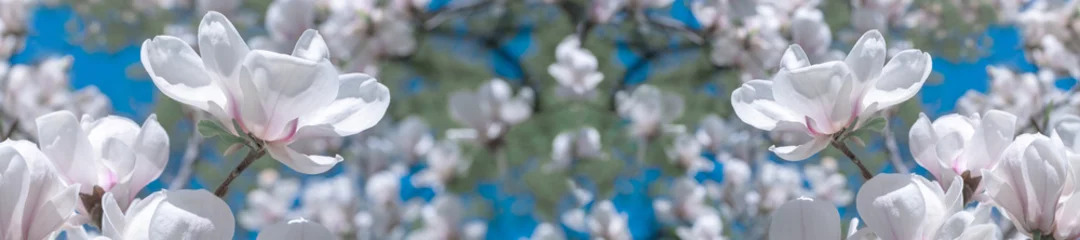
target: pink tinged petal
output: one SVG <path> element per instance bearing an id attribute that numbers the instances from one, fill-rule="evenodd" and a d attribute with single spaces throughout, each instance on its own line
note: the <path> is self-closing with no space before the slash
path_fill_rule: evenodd
<path id="1" fill-rule="evenodd" d="M 981 224 L 983 225 L 969 226 L 958 238 L 957 236 L 956 240 L 973 240 L 996 239 L 1003 239 L 1003 235 L 1000 228 L 996 225 L 992 224 Z"/>
<path id="2" fill-rule="evenodd" d="M 285 222 L 274 224 L 263 228 L 264 230 L 258 234 L 256 240 L 308 240 L 331 239 L 335 238 L 325 226 L 321 225 L 301 218 L 301 219 L 292 220 Z"/>
<path id="3" fill-rule="evenodd" d="M 776 209 L 772 215 L 769 232 L 769 239 L 841 239 L 840 217 L 835 207 L 828 203 L 803 197 L 788 202 Z"/>
<path id="4" fill-rule="evenodd" d="M 855 116 L 855 103 L 845 96 L 850 95 L 854 81 L 853 76 L 847 66 L 840 62 L 828 62 L 797 69 L 782 69 L 774 76 L 773 89 L 773 96 L 780 105 L 797 112 L 799 116 L 809 117 L 815 121 L 814 129 L 822 134 L 834 134 L 850 124 Z"/>
<path id="5" fill-rule="evenodd" d="M 129 182 L 130 195 L 128 200 L 134 197 L 140 190 L 159 177 L 164 170 L 169 159 L 170 140 L 165 129 L 158 123 L 156 114 L 151 114 L 144 122 L 134 143 L 132 146 L 137 156 L 137 160 Z"/>
<path id="6" fill-rule="evenodd" d="M 768 131 L 773 130 L 778 122 L 783 121 L 802 121 L 802 116 L 798 116 L 795 112 L 776 102 L 773 97 L 773 81 L 754 80 L 744 84 L 733 92 L 731 101 L 736 115 L 744 122 L 756 128 Z"/>
<path id="7" fill-rule="evenodd" d="M 385 114 L 390 102 L 390 94 L 388 88 L 373 78 L 365 74 L 355 73 L 341 75 L 336 99 L 312 113 L 301 117 L 299 122 L 300 128 L 323 126 L 330 126 L 338 136 L 347 136 L 356 134 L 373 126 L 379 122 Z"/>
<path id="8" fill-rule="evenodd" d="M 58 111 L 37 118 L 38 134 L 40 148 L 53 163 L 57 170 L 69 184 L 77 183 L 81 184 L 80 192 L 88 194 L 97 183 L 98 164 L 91 144 L 80 123 L 72 113 L 67 111 Z"/>
<path id="9" fill-rule="evenodd" d="M 78 196 L 79 185 L 74 185 L 68 186 L 62 183 L 60 179 L 50 170 L 41 171 L 32 169 L 31 182 L 31 187 L 27 197 L 26 207 L 31 207 L 28 212 L 24 212 L 23 224 L 30 224 L 23 226 L 27 239 L 45 239 L 61 229 L 63 225 L 75 212 Z M 36 202 L 30 201 L 37 198 Z"/>
<path id="10" fill-rule="evenodd" d="M 332 156 L 310 155 L 298 152 L 281 143 L 272 143 L 267 145 L 267 149 L 270 156 L 294 170 L 306 174 L 317 174 L 325 172 L 334 167 L 338 163 L 344 159 L 339 155 Z M 305 141 L 305 139 L 298 134 L 297 141 Z"/>
<path id="11" fill-rule="evenodd" d="M 1080 153 L 1080 117 L 1073 115 L 1064 115 L 1060 116 L 1052 117 L 1051 124 L 1052 127 L 1051 132 L 1051 137 L 1059 140 L 1074 153 Z"/>
<path id="12" fill-rule="evenodd" d="M 867 91 L 863 99 L 862 104 L 867 106 L 873 103 L 878 103 L 877 109 L 884 109 L 901 103 L 915 96 L 924 84 L 932 69 L 932 60 L 929 54 L 916 50 L 905 50 L 895 55 L 884 68 L 879 79 L 873 83 Z"/>
<path id="13" fill-rule="evenodd" d="M 1001 162 L 989 173 L 984 173 L 984 181 L 987 181 L 986 192 L 996 205 L 1009 215 L 1014 224 L 1019 228 L 1028 232 L 1039 230 L 1043 232 L 1052 232 L 1054 213 L 1057 207 L 1066 175 L 1065 169 L 1064 150 L 1055 146 L 1049 138 L 1036 134 L 1024 134 L 1017 137 L 1011 145 L 1006 149 Z"/>
<path id="14" fill-rule="evenodd" d="M 164 198 L 157 207 L 150 222 L 149 233 L 149 239 L 232 239 L 234 232 L 235 220 L 230 209 L 224 201 L 205 190 L 177 190 L 165 192 Z"/>
<path id="15" fill-rule="evenodd" d="M 1080 194 L 1075 193 L 1070 197 L 1063 200 L 1056 213 L 1056 231 L 1054 232 L 1056 239 L 1075 239 L 1080 238 L 1080 216 L 1080 203 Z"/>
<path id="16" fill-rule="evenodd" d="M 784 121 L 777 124 L 773 131 L 781 132 L 793 135 L 792 142 L 795 145 L 785 146 L 771 146 L 769 150 L 773 152 L 783 159 L 790 161 L 799 161 L 804 160 L 819 152 L 829 145 L 831 137 L 827 135 L 819 135 L 811 134 L 803 124 L 795 122 Z"/>
<path id="17" fill-rule="evenodd" d="M 959 174 L 966 170 L 961 168 L 966 167 L 966 158 L 961 157 L 963 152 L 975 132 L 975 127 L 969 118 L 956 114 L 951 114 L 940 117 L 932 123 L 932 125 L 938 137 L 936 148 L 937 155 L 949 169 Z"/>
<path id="18" fill-rule="evenodd" d="M 103 236 L 115 239 L 122 239 L 124 231 L 127 224 L 125 217 L 121 208 L 117 203 L 113 193 L 106 193 L 102 199 L 103 213 L 101 223 L 102 225 L 101 232 Z"/>
<path id="19" fill-rule="evenodd" d="M 104 165 L 109 168 L 108 175 L 103 179 L 99 179 L 100 186 L 107 191 L 112 189 L 119 181 L 128 182 L 134 172 L 134 167 L 136 163 L 136 158 L 135 153 L 131 147 L 116 138 L 106 140 L 101 152 Z M 123 198 L 128 198 L 128 195 L 117 196 Z"/>
<path id="20" fill-rule="evenodd" d="M 948 185 L 941 185 L 944 186 L 948 186 L 944 196 L 941 200 L 943 200 L 948 214 L 956 213 L 961 211 L 964 209 L 963 190 L 963 182 L 962 177 L 958 176 L 953 176 Z"/>
<path id="21" fill-rule="evenodd" d="M 882 74 L 886 56 L 886 44 L 884 38 L 880 32 L 876 30 L 871 30 L 864 33 L 858 40 L 844 61 L 851 70 L 859 84 L 854 92 L 859 93 L 865 93 L 865 87 L 873 84 L 873 80 Z"/>
<path id="22" fill-rule="evenodd" d="M 856 198 L 856 206 L 860 215 L 870 229 L 881 239 L 888 240 L 922 239 L 932 233 L 924 226 L 933 226 L 944 221 L 945 206 L 940 200 L 941 189 L 918 175 L 892 174 L 879 174 L 865 183 L 860 189 Z"/>
<path id="23" fill-rule="evenodd" d="M 158 36 L 151 40 L 144 41 L 141 50 L 141 62 L 157 88 L 168 97 L 182 103 L 201 110 L 209 110 L 209 103 L 224 105 L 227 101 L 225 93 L 218 84 L 211 78 L 203 64 L 202 60 L 188 44 L 182 40 L 169 36 Z"/>
<path id="24" fill-rule="evenodd" d="M 337 71 L 328 60 L 322 59 L 317 62 L 291 56 L 265 51 L 257 50 L 251 52 L 244 61 L 244 70 L 240 79 L 244 100 L 240 110 L 244 127 L 262 140 L 273 141 L 289 138 L 294 133 L 298 118 L 315 112 L 319 106 L 326 106 L 332 103 L 338 95 L 339 83 Z"/>
<path id="25" fill-rule="evenodd" d="M 996 165 L 1000 158 L 1002 153 L 1008 146 L 1011 142 L 1015 133 L 1015 129 L 1017 117 L 1009 113 L 997 110 L 990 110 L 985 113 L 971 138 L 971 143 L 964 150 L 964 154 L 967 160 L 966 170 L 983 169 L 989 169 Z M 981 176 L 981 171 L 972 171 L 972 176 L 976 177 Z"/>
<path id="26" fill-rule="evenodd" d="M 789 69 L 795 69 L 805 67 L 810 65 L 809 59 L 804 51 L 800 45 L 794 44 L 790 45 L 783 55 L 781 59 L 781 67 Z"/>
<path id="27" fill-rule="evenodd" d="M 211 77 L 219 83 L 225 89 L 224 93 L 232 99 L 239 96 L 240 89 L 237 81 L 243 60 L 251 50 L 247 45 L 231 22 L 222 14 L 211 10 L 204 16 L 199 25 L 198 32 L 198 42 L 200 54 L 205 68 Z"/>
<path id="28" fill-rule="evenodd" d="M 329 51 L 323 38 L 315 29 L 309 29 L 304 31 L 298 40 L 291 55 L 311 61 L 316 61 L 329 58 Z M 302 1 L 294 1 L 297 2 L 304 2 Z"/>

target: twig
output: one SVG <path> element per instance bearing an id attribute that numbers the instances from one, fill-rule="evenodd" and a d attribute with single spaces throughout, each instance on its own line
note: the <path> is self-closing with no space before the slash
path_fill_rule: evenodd
<path id="1" fill-rule="evenodd" d="M 872 178 L 873 174 L 869 171 L 857 157 L 847 146 L 844 142 L 834 137 L 831 142 L 832 146 L 842 151 L 860 170 L 864 180 L 868 180 Z M 837 134 L 837 137 L 844 135 L 842 134 Z"/>
<path id="2" fill-rule="evenodd" d="M 884 136 L 887 149 L 890 161 L 898 173 L 908 174 L 910 171 L 907 166 L 903 164 L 902 159 L 900 155 L 899 149 L 895 135 L 892 131 L 891 126 L 891 121 L 887 120 L 891 118 L 887 115 L 885 117 L 886 121 L 886 125 L 882 132 Z"/>
<path id="3" fill-rule="evenodd" d="M 215 195 L 220 198 L 224 198 L 228 192 L 229 186 L 233 180 L 239 176 L 246 168 L 250 166 L 253 162 L 261 157 L 265 154 L 265 150 L 261 144 L 257 144 L 256 143 L 257 147 L 249 152 L 241 162 L 229 175 L 223 182 L 215 191 Z"/>
<path id="4" fill-rule="evenodd" d="M 193 131 L 193 132 L 187 143 L 182 160 L 181 168 L 170 184 L 169 189 L 181 189 L 186 185 L 190 178 L 193 171 L 193 168 L 200 153 L 199 148 L 200 145 L 203 140 L 203 136 L 197 131 Z"/>

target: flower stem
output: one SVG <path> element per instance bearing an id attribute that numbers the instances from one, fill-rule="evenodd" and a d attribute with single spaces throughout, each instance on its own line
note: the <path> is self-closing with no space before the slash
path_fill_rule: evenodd
<path id="1" fill-rule="evenodd" d="M 873 175 L 847 146 L 842 140 L 834 139 L 830 142 L 832 146 L 840 150 L 859 168 L 864 179 L 867 180 L 872 179 Z"/>
<path id="2" fill-rule="evenodd" d="M 265 155 L 265 149 L 260 146 L 249 152 L 241 162 L 229 175 L 224 181 L 215 191 L 215 195 L 220 198 L 224 198 L 228 191 L 230 183 L 236 178 L 248 167 L 256 160 Z"/>

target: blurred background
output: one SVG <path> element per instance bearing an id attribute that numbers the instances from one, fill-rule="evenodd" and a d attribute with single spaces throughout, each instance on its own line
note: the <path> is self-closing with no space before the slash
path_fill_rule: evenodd
<path id="1" fill-rule="evenodd" d="M 156 35 L 175 35 L 195 46 L 199 20 L 208 11 L 220 11 L 234 23 L 252 48 L 288 52 L 305 28 L 320 30 L 340 71 L 369 73 L 391 90 L 391 107 L 377 126 L 355 136 L 309 143 L 312 151 L 340 154 L 346 160 L 325 174 L 304 176 L 271 159 L 260 159 L 233 184 L 227 200 L 238 220 L 237 239 L 253 239 L 262 226 L 301 216 L 324 225 L 343 239 L 624 239 L 703 239 L 712 231 L 728 239 L 763 239 L 772 209 L 795 197 L 808 196 L 834 203 L 845 221 L 856 216 L 852 199 L 862 181 L 854 165 L 832 148 L 807 161 L 787 162 L 769 153 L 768 146 L 787 139 L 745 126 L 731 111 L 730 93 L 747 79 L 769 79 L 789 44 L 800 44 L 814 63 L 843 59 L 857 38 L 869 29 L 879 29 L 886 37 L 890 54 L 915 47 L 933 55 L 933 73 L 918 97 L 886 112 L 882 130 L 860 133 L 855 153 L 874 171 L 927 174 L 912 159 L 906 145 L 908 128 L 922 111 L 932 118 L 952 112 L 975 113 L 998 107 L 1035 121 L 1056 95 L 1071 89 L 1079 72 L 1073 1 L 1005 0 L 358 0 L 0 0 L 0 76 L 4 127 L 32 133 L 34 117 L 62 108 L 93 116 L 118 115 L 141 121 L 154 112 L 171 137 L 172 154 L 166 172 L 140 196 L 159 189 L 213 188 L 222 182 L 244 154 L 225 155 L 226 145 L 200 135 L 196 124 L 206 116 L 160 94 L 140 63 L 140 44 Z M 720 223 L 695 221 L 700 213 L 716 214 Z"/>

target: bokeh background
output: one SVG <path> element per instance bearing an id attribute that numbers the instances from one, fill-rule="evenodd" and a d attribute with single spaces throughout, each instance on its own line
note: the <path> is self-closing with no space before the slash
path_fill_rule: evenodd
<path id="1" fill-rule="evenodd" d="M 575 101 L 557 93 L 559 84 L 545 70 L 555 59 L 555 46 L 578 29 L 582 16 L 570 16 L 567 12 L 584 12 L 590 1 L 566 1 L 574 4 L 552 4 L 531 0 L 479 1 L 431 0 L 422 11 L 444 14 L 447 20 L 437 27 L 414 29 L 415 50 L 405 55 L 384 57 L 372 62 L 337 61 L 342 70 L 371 71 L 370 65 L 377 66 L 377 79 L 392 90 L 391 106 L 380 125 L 357 136 L 329 144 L 347 159 L 329 172 L 317 175 L 301 175 L 270 159 L 261 159 L 236 182 L 226 200 L 241 222 L 245 211 L 257 211 L 262 203 L 284 216 L 264 216 L 254 218 L 303 216 L 328 225 L 344 224 L 349 226 L 331 227 L 347 238 L 359 237 L 357 212 L 364 212 L 365 181 L 377 172 L 398 166 L 398 199 L 424 206 L 438 196 L 451 196 L 459 201 L 461 223 L 480 222 L 486 239 L 516 239 L 531 236 L 539 223 L 552 223 L 572 239 L 587 237 L 561 221 L 563 214 L 575 208 L 588 209 L 607 199 L 628 216 L 629 229 L 635 239 L 675 238 L 677 227 L 691 223 L 666 223 L 656 216 L 655 199 L 673 198 L 680 177 L 689 177 L 699 184 L 724 184 L 731 180 L 720 151 L 704 150 L 700 155 L 716 166 L 711 170 L 687 175 L 670 155 L 678 134 L 665 133 L 644 142 L 628 133 L 635 123 L 616 112 L 616 92 L 627 91 L 646 83 L 683 98 L 685 109 L 671 124 L 681 126 L 685 132 L 694 133 L 705 116 L 717 115 L 735 129 L 740 122 L 732 114 L 728 94 L 745 79 L 739 66 L 719 66 L 709 59 L 710 48 L 682 38 L 677 31 L 637 21 L 630 11 L 617 13 L 612 21 L 591 28 L 585 46 L 594 54 L 605 77 L 590 101 Z M 7 59 L 13 65 L 35 65 L 56 57 L 70 56 L 70 89 L 96 87 L 111 103 L 111 113 L 140 121 L 155 112 L 172 138 L 173 153 L 166 172 L 142 194 L 166 188 L 214 188 L 243 155 L 223 156 L 224 146 L 197 136 L 195 114 L 159 93 L 140 65 L 140 42 L 157 34 L 193 33 L 201 16 L 196 6 L 138 9 L 128 0 L 60 1 L 30 5 L 23 49 Z M 995 1 L 951 1 L 915 0 L 910 9 L 932 6 L 959 8 L 955 4 L 987 4 L 973 21 L 943 18 L 937 28 L 925 31 L 901 28 L 884 30 L 891 45 L 901 41 L 933 54 L 933 75 L 916 98 L 892 111 L 888 126 L 899 144 L 896 150 L 905 171 L 921 173 L 906 147 L 907 129 L 921 110 L 933 118 L 954 111 L 959 98 L 969 91 L 987 92 L 991 86 L 987 66 L 998 66 L 1020 73 L 1034 73 L 1040 69 L 1029 60 L 1025 40 L 1016 26 L 997 18 Z M 394 145 L 402 123 L 419 120 L 427 125 L 421 132 L 440 143 L 453 136 L 447 131 L 465 126 L 449 117 L 448 97 L 456 91 L 473 90 L 493 78 L 505 79 L 517 91 L 528 88 L 536 93 L 536 109 L 530 119 L 511 128 L 497 148 L 460 141 L 460 158 L 472 163 L 441 190 L 415 185 L 412 177 L 429 167 L 423 156 L 409 162 Z M 550 159 L 554 135 L 584 126 L 597 128 L 607 160 L 576 163 L 570 172 L 542 171 Z M 822 1 L 817 4 L 832 32 L 831 48 L 846 52 L 861 33 L 852 26 L 850 1 Z M 267 35 L 264 18 L 272 0 L 245 0 L 227 14 L 248 40 Z M 856 191 L 862 182 L 852 164 L 832 149 L 817 158 L 800 162 L 786 162 L 766 153 L 767 143 L 750 146 L 764 153 L 761 161 L 798 172 L 833 155 L 849 191 Z M 702 29 L 691 10 L 692 0 L 676 0 L 668 7 L 643 10 L 644 14 L 693 31 Z M 758 239 L 767 225 L 767 210 L 755 215 L 723 219 L 725 236 L 735 239 Z M 857 152 L 874 171 L 897 172 L 884 138 L 875 132 Z M 258 230 L 240 222 L 236 239 L 253 239 Z M 567 180 L 589 193 L 593 201 L 579 202 Z M 1065 75 L 1054 82 L 1059 89 L 1069 89 L 1076 81 Z M 752 179 L 760 179 L 765 164 L 751 161 Z M 424 227 L 421 219 L 399 225 L 406 232 Z M 852 204 L 838 206 L 844 219 L 855 217 Z M 815 189 L 804 173 L 797 178 L 804 189 Z M 766 137 L 765 133 L 749 131 L 743 140 Z M 497 157 L 508 161 L 508 169 L 496 169 Z M 181 173 L 187 162 L 193 162 L 190 178 Z M 288 180 L 296 189 L 277 189 Z M 339 206 L 319 201 L 345 201 Z M 186 2 L 197 6 L 210 1 Z M 359 43 L 376 40 L 356 38 Z"/>

